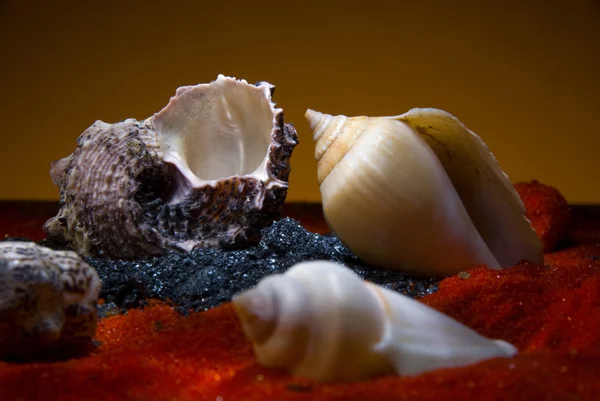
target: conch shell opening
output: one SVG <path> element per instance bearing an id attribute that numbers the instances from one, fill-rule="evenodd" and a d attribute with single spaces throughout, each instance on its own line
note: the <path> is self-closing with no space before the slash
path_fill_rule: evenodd
<path id="1" fill-rule="evenodd" d="M 320 188 L 325 217 L 330 227 L 346 245 L 362 259 L 379 267 L 401 270 L 418 275 L 446 276 L 483 264 L 494 269 L 509 267 L 524 259 L 536 263 L 543 263 L 542 243 L 526 218 L 523 204 L 512 184 L 483 140 L 452 115 L 442 110 L 427 108 L 411 110 L 399 116 L 381 117 L 352 117 L 327 115 L 309 109 L 305 115 L 313 132 Z"/>
<path id="2" fill-rule="evenodd" d="M 268 149 L 271 143 L 271 134 L 276 116 L 283 111 L 275 108 L 271 100 L 272 85 L 252 86 L 242 81 L 220 75 L 213 83 L 178 88 L 168 105 L 152 117 L 152 123 L 158 133 L 160 148 L 163 153 L 165 162 L 174 164 L 184 176 L 195 186 L 203 185 L 207 181 L 211 181 L 232 176 L 253 176 L 259 179 L 268 179 L 265 169 L 268 158 Z"/>

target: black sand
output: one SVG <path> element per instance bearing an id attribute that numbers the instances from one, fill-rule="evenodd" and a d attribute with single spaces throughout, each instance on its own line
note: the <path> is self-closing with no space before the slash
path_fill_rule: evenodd
<path id="1" fill-rule="evenodd" d="M 412 297 L 422 296 L 437 291 L 437 279 L 416 279 L 402 273 L 379 269 L 371 268 L 354 255 L 334 236 L 325 236 L 309 232 L 295 220 L 285 217 L 263 230 L 260 244 L 243 250 L 223 251 L 211 249 L 201 249 L 186 253 L 172 252 L 164 256 L 140 261 L 113 261 L 90 258 L 84 259 L 91 265 L 96 268 L 102 280 L 101 296 L 108 306 L 101 307 L 101 315 L 116 307 L 125 309 L 144 305 L 144 300 L 149 298 L 172 301 L 181 311 L 196 310 L 205 310 L 231 300 L 236 293 L 252 287 L 267 275 L 284 272 L 294 264 L 304 261 L 320 259 L 343 263 L 365 279 Z M 39 244 L 59 249 L 58 245 L 43 241 Z"/>

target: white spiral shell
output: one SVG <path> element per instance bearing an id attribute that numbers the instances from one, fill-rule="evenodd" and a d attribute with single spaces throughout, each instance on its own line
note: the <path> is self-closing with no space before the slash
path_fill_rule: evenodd
<path id="1" fill-rule="evenodd" d="M 523 202 L 485 143 L 451 114 L 439 109 L 411 109 L 403 115 L 391 117 L 360 117 L 333 116 L 307 110 L 306 117 L 314 134 L 315 156 L 318 162 L 318 177 L 325 218 L 331 229 L 358 256 L 375 266 L 408 272 L 416 275 L 447 276 L 483 264 L 494 269 L 509 267 L 524 259 L 537 263 L 543 263 L 542 243 L 526 218 Z"/>
<path id="2" fill-rule="evenodd" d="M 363 280 L 346 266 L 327 261 L 313 261 L 296 264 L 283 275 L 277 274 L 266 277 L 254 288 L 235 296 L 234 304 L 247 338 L 252 342 L 258 363 L 264 367 L 282 369 L 296 375 L 324 382 L 361 380 L 388 374 L 411 375 L 440 368 L 463 366 L 493 357 L 510 357 L 517 352 L 516 348 L 504 341 L 487 339 L 462 324 L 416 300 Z"/>

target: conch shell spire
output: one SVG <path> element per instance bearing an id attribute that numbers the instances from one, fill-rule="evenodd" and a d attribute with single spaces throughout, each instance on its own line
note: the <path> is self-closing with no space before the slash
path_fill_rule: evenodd
<path id="1" fill-rule="evenodd" d="M 317 133 L 317 128 L 319 124 L 323 118 L 324 114 L 320 112 L 311 109 L 307 109 L 305 116 L 313 133 L 313 140 L 318 141 L 319 137 Z"/>

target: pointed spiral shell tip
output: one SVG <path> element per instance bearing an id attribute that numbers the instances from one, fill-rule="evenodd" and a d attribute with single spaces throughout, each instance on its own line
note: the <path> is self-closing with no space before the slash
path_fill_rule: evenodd
<path id="1" fill-rule="evenodd" d="M 320 131 L 316 129 L 324 118 L 324 114 L 320 112 L 311 109 L 307 109 L 305 116 L 309 124 L 311 130 L 316 134 L 316 133 Z M 324 130 L 320 130 L 321 133 Z M 316 140 L 319 138 L 313 138 Z"/>

